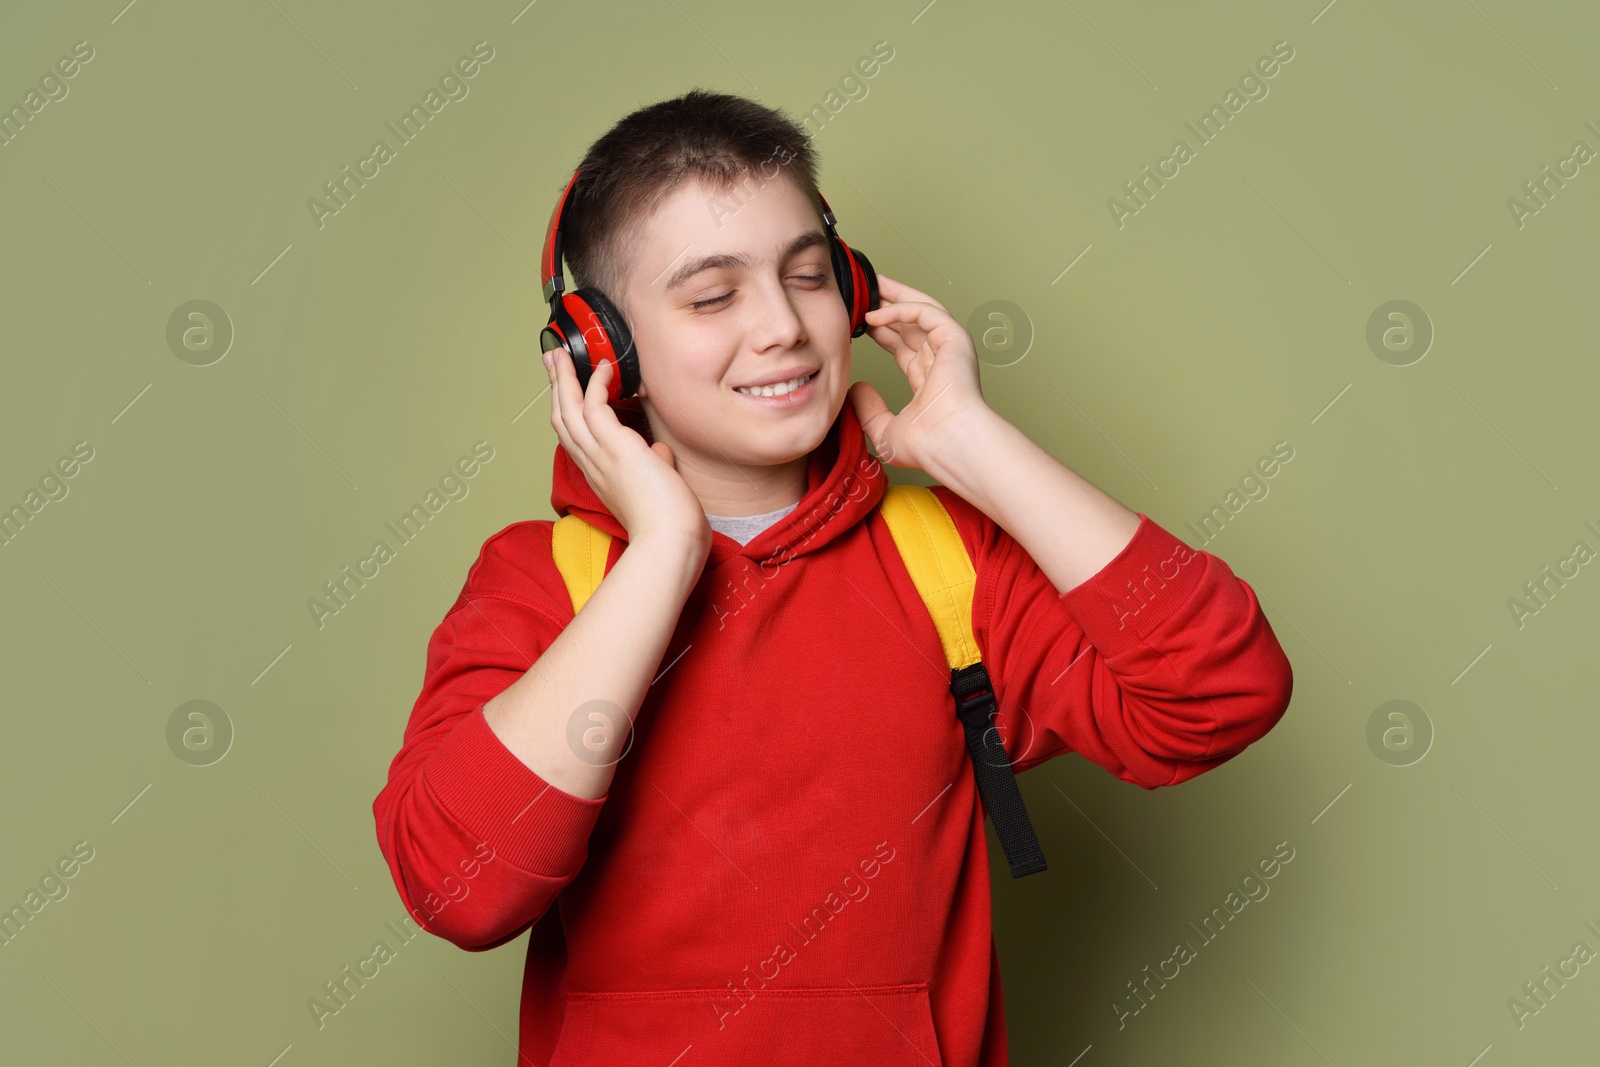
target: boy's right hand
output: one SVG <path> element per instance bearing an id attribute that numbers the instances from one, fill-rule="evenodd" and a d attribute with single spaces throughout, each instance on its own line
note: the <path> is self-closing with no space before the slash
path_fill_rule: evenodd
<path id="1" fill-rule="evenodd" d="M 561 444 L 579 466 L 596 494 L 626 530 L 631 544 L 660 534 L 686 542 L 708 556 L 712 532 L 698 497 L 676 469 L 671 447 L 664 442 L 648 443 L 636 430 L 622 424 L 607 400 L 608 382 L 613 371 L 610 362 L 604 363 L 592 374 L 586 391 L 579 383 L 567 348 L 560 347 L 542 355 L 551 381 L 551 422 Z"/>

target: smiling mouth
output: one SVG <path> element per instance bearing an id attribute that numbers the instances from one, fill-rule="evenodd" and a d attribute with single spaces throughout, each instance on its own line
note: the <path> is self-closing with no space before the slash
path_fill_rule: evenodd
<path id="1" fill-rule="evenodd" d="M 809 374 L 789 381 L 757 388 L 745 387 L 736 387 L 736 391 L 746 396 L 759 397 L 777 397 L 784 396 L 801 388 L 815 379 L 818 373 L 814 371 Z"/>

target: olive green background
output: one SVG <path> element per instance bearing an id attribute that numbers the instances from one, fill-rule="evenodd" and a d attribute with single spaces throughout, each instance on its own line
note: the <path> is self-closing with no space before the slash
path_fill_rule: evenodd
<path id="1" fill-rule="evenodd" d="M 524 941 L 475 955 L 428 936 L 412 941 L 321 1031 L 306 1003 L 404 913 L 375 841 L 371 809 L 421 683 L 425 644 L 488 535 L 548 511 L 552 432 L 536 335 L 545 318 L 535 266 L 552 202 L 587 144 L 627 111 L 699 85 L 748 95 L 801 117 L 882 40 L 895 55 L 814 133 L 842 236 L 982 334 L 986 400 L 1063 462 L 1249 580 L 1295 667 L 1294 701 L 1278 728 L 1231 763 L 1181 787 L 1145 792 L 1072 755 L 1021 777 L 1051 870 L 1013 883 L 991 838 L 996 928 L 1016 1064 L 1541 1065 L 1594 1062 L 1600 967 L 1588 965 L 1519 1029 L 1506 1002 L 1600 927 L 1595 820 L 1597 567 L 1585 566 L 1520 628 L 1507 603 L 1581 541 L 1600 550 L 1593 306 L 1600 178 L 1588 164 L 1520 227 L 1506 203 L 1581 140 L 1600 150 L 1600 15 L 1575 3 L 1234 4 L 712 3 L 215 4 L 112 1 L 7 7 L 0 17 L 0 106 L 10 109 L 80 39 L 96 54 L 1 152 L 4 344 L 0 506 L 18 503 L 78 440 L 95 455 L 0 553 L 5 731 L 0 748 L 0 908 L 16 905 L 79 840 L 95 855 L 0 953 L 0 1059 L 85 1064 L 511 1063 Z M 495 459 L 320 630 L 306 605 L 482 439 Z M 321 229 L 306 205 L 481 40 L 495 57 Z M 1296 857 L 1163 991 L 1119 1027 L 1115 1005 L 1259 861 L 1286 840 Z M 168 745 L 168 720 L 192 699 L 220 706 L 234 733 L 221 760 L 196 767 Z M 1209 145 L 1187 129 L 1281 40 L 1295 53 Z M 168 343 L 168 319 L 196 299 L 222 308 L 234 336 L 210 366 Z M 1190 527 L 1282 440 L 1295 454 L 1210 542 Z M 1183 138 L 1195 157 L 1120 228 L 1107 203 Z M 1411 301 L 1428 349 L 1369 347 L 1369 319 L 1391 300 Z M 861 338 L 854 366 L 898 408 L 910 391 L 883 351 Z M 1369 744 L 1369 719 L 1391 699 L 1417 706 L 1388 742 Z"/>

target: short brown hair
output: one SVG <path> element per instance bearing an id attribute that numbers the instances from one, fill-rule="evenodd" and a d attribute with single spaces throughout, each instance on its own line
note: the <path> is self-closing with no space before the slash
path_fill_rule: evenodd
<path id="1" fill-rule="evenodd" d="M 724 190 L 758 174 L 770 180 L 775 160 L 781 162 L 781 172 L 809 198 L 821 219 L 822 203 L 816 180 L 817 158 L 805 129 L 782 112 L 737 95 L 705 91 L 697 87 L 679 97 L 650 105 L 626 115 L 590 146 L 578 167 L 562 249 L 576 287 L 596 287 L 626 314 L 621 298 L 630 260 L 636 254 L 635 227 L 683 182 L 698 179 Z"/>

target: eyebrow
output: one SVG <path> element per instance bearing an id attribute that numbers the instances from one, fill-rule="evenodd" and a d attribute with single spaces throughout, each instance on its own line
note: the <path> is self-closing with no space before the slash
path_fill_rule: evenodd
<path id="1" fill-rule="evenodd" d="M 705 256 L 686 263 L 670 276 L 664 287 L 666 291 L 677 289 L 695 276 L 707 270 L 745 268 L 751 265 L 750 257 L 742 254 L 719 253 Z M 828 238 L 819 230 L 811 230 L 796 236 L 780 251 L 779 260 L 785 260 L 803 251 L 817 247 L 826 247 Z"/>

